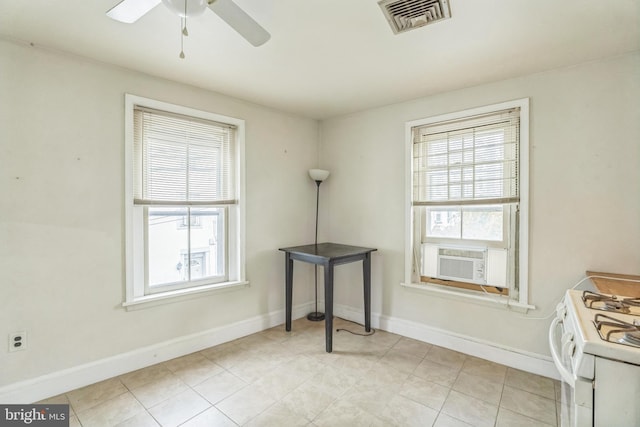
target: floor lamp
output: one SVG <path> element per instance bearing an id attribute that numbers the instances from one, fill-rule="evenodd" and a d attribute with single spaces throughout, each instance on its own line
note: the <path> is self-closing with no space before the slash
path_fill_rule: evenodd
<path id="1" fill-rule="evenodd" d="M 320 185 L 329 175 L 329 171 L 318 169 L 309 169 L 309 176 L 315 181 L 317 188 L 316 206 L 315 227 L 315 239 L 314 244 L 318 245 L 318 221 L 319 199 L 319 191 Z M 318 282 L 317 265 L 314 265 L 315 281 L 315 311 L 307 315 L 307 319 L 311 321 L 321 321 L 325 319 L 325 313 L 318 313 Z"/>

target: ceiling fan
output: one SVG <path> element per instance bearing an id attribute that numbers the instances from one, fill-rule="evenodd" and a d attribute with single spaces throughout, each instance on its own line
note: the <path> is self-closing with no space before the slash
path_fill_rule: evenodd
<path id="1" fill-rule="evenodd" d="M 182 36 L 188 36 L 185 19 L 204 13 L 208 7 L 251 44 L 256 47 L 262 45 L 270 39 L 270 34 L 234 2 L 230 0 L 123 0 L 105 13 L 112 19 L 125 23 L 134 23 L 161 2 L 171 10 L 183 19 Z M 184 59 L 184 54 L 181 50 L 180 57 Z"/>

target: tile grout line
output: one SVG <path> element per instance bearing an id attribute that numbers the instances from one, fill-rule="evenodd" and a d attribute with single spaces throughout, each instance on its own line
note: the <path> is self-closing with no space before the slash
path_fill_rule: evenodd
<path id="1" fill-rule="evenodd" d="M 396 384 L 397 389 L 391 393 L 383 408 L 369 414 L 385 423 L 393 422 L 384 415 L 391 406 L 391 398 L 406 399 L 435 413 L 434 423 L 443 415 L 465 422 L 456 416 L 443 411 L 455 390 L 458 394 L 497 408 L 492 425 L 497 425 L 501 408 L 540 423 L 545 422 L 503 406 L 507 385 L 512 388 L 553 402 L 554 420 L 557 420 L 559 408 L 555 383 L 551 383 L 554 394 L 553 400 L 544 395 L 545 385 L 539 386 L 535 383 L 541 377 L 531 376 L 533 383 L 527 388 L 526 381 L 518 383 L 508 379 L 511 368 L 506 367 L 500 383 L 500 394 L 496 404 L 477 396 L 479 391 L 464 390 L 462 373 L 467 384 L 472 378 L 497 384 L 499 382 L 491 380 L 489 371 L 473 371 L 473 360 L 483 361 L 478 358 L 383 331 L 376 331 L 377 337 L 371 340 L 361 340 L 359 336 L 352 339 L 345 334 L 333 340 L 340 340 L 345 347 L 343 353 L 334 352 L 328 356 L 309 349 L 311 341 L 319 341 L 320 336 L 324 337 L 324 329 L 298 321 L 296 335 L 280 331 L 283 325 L 236 340 L 235 344 L 222 343 L 219 352 L 206 352 L 217 346 L 184 356 L 185 370 L 204 362 L 221 369 L 219 373 L 186 382 L 181 375 L 182 367 L 179 363 L 170 368 L 167 361 L 151 366 L 161 366 L 185 386 L 185 390 L 169 395 L 149 408 L 144 405 L 122 379 L 125 374 L 115 377 L 126 391 L 106 400 L 101 400 L 86 411 L 128 392 L 151 418 L 160 425 L 160 421 L 150 412 L 152 408 L 165 403 L 188 390 L 208 404 L 206 408 L 192 414 L 179 424 L 187 423 L 213 408 L 236 426 L 236 421 L 216 405 L 259 382 L 263 374 L 255 374 L 261 371 L 272 371 L 285 368 L 294 360 L 302 360 L 309 364 L 296 364 L 296 370 L 304 370 L 293 375 L 305 375 L 304 368 L 311 366 L 320 373 L 331 367 L 355 378 L 354 382 L 343 391 L 328 395 L 327 404 L 304 416 L 306 410 L 294 411 L 284 402 L 287 397 L 296 393 L 305 393 L 304 384 L 312 385 L 315 374 L 311 374 L 291 389 L 284 382 L 281 394 L 270 404 L 241 424 L 253 423 L 261 417 L 265 418 L 280 404 L 292 414 L 302 418 L 310 425 L 321 425 L 333 407 L 350 393 L 356 397 L 361 391 L 357 388 L 372 372 L 392 369 L 391 377 L 406 376 Z M 431 406 L 416 399 L 402 394 L 412 378 L 446 391 L 437 410 Z M 202 393 L 204 383 L 222 374 L 230 375 L 242 383 L 242 387 L 222 397 L 214 403 Z M 444 380 L 449 386 L 431 380 L 435 377 L 425 376 L 430 370 L 417 370 L 425 363 L 456 374 Z M 64 393 L 78 424 L 82 424 L 68 393 Z M 384 375 L 376 381 L 382 381 L 379 386 L 384 388 L 390 377 Z M 283 351 L 276 351 L 271 358 L 265 350 L 287 348 Z M 454 365 L 440 363 L 453 356 Z M 202 356 L 191 361 L 185 358 L 195 354 Z M 224 366 L 218 363 L 216 354 L 225 360 Z M 250 368 L 246 375 L 239 376 L 234 372 L 240 372 Z M 363 411 L 367 401 L 355 405 Z M 151 384 L 154 380 L 144 381 L 141 387 Z M 272 384 L 272 379 L 263 384 Z M 292 358 L 286 351 L 292 351 Z M 276 360 L 270 363 L 273 356 Z"/>

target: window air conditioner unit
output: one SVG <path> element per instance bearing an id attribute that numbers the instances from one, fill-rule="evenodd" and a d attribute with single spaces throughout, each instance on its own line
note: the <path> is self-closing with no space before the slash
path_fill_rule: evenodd
<path id="1" fill-rule="evenodd" d="M 427 277 L 500 287 L 506 287 L 507 261 L 507 250 L 482 247 L 468 247 L 423 243 L 421 250 L 422 254 L 421 275 Z"/>

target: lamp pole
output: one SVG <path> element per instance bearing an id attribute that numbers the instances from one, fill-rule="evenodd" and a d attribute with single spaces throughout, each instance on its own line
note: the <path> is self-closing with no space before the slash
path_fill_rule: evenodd
<path id="1" fill-rule="evenodd" d="M 315 239 L 314 244 L 317 245 L 318 241 L 318 229 L 319 199 L 319 188 L 322 181 L 316 180 L 317 190 L 316 210 L 315 223 Z"/>
<path id="2" fill-rule="evenodd" d="M 316 204 L 315 227 L 315 236 L 314 245 L 317 246 L 318 242 L 318 229 L 319 207 L 319 189 L 321 184 L 328 176 L 330 172 L 317 169 L 313 169 L 308 171 L 310 176 L 316 183 Z M 317 264 L 314 264 L 315 294 L 315 311 L 307 315 L 307 319 L 311 321 L 321 321 L 325 319 L 325 313 L 318 313 L 318 283 Z"/>

